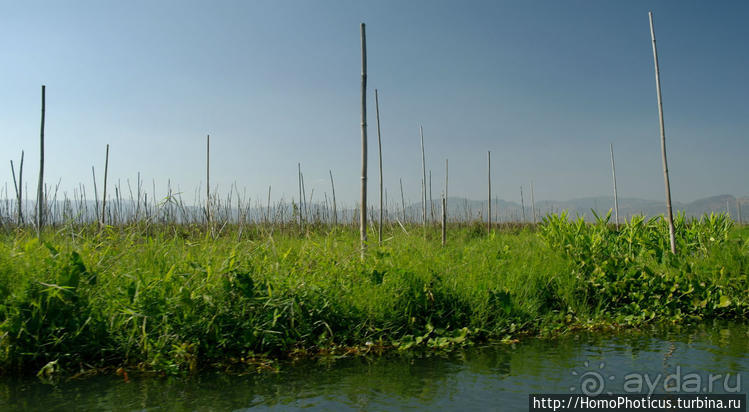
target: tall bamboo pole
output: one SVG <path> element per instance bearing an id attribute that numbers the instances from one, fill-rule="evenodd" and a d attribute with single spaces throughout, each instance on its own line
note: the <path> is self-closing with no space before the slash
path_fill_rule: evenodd
<path id="1" fill-rule="evenodd" d="M 333 204 L 333 212 L 334 226 L 337 226 L 337 209 L 335 191 L 334 182 L 332 174 L 332 170 L 329 170 L 329 172 L 331 183 L 332 190 Z"/>
<path id="2" fill-rule="evenodd" d="M 379 163 L 379 179 L 380 197 L 380 214 L 379 218 L 378 239 L 378 243 L 381 244 L 382 242 L 383 211 L 383 177 L 382 158 L 381 135 L 379 109 L 378 90 L 375 89 L 376 114 L 377 128 L 378 141 Z"/>
<path id="3" fill-rule="evenodd" d="M 741 204 L 739 199 L 737 199 L 737 205 L 738 223 L 741 224 L 742 224 L 741 208 Z"/>
<path id="4" fill-rule="evenodd" d="M 535 206 L 534 187 L 534 183 L 532 179 L 531 182 L 531 191 L 532 211 L 532 221 L 534 225 L 536 222 L 536 211 Z"/>
<path id="5" fill-rule="evenodd" d="M 614 144 L 610 143 L 611 163 L 613 178 L 614 197 L 615 215 L 615 221 L 618 228 L 619 222 L 618 198 L 616 176 L 615 169 L 615 165 L 613 149 L 613 145 Z"/>
<path id="6" fill-rule="evenodd" d="M 446 197 L 442 195 L 441 204 L 442 208 L 441 209 L 441 232 L 442 246 L 446 246 Z"/>
<path id="7" fill-rule="evenodd" d="M 654 32 L 653 14 L 650 10 L 649 15 L 650 28 L 652 43 L 657 94 L 660 126 L 661 146 L 663 169 L 665 188 L 667 212 L 670 239 L 671 251 L 674 255 L 676 253 L 675 236 L 675 232 L 673 220 L 673 213 L 672 209 L 670 185 L 667 162 L 664 119 L 663 115 L 661 87 L 659 71 L 659 65 L 657 53 L 655 33 Z"/>
<path id="8" fill-rule="evenodd" d="M 19 206 L 18 215 L 20 224 L 24 224 L 23 209 L 23 189 L 22 184 L 23 180 L 22 175 L 23 175 L 24 155 L 24 151 L 22 150 L 20 163 L 19 167 L 18 198 L 18 208 Z"/>
<path id="9" fill-rule="evenodd" d="M 406 221 L 406 213 L 405 204 L 404 193 L 403 189 L 402 178 L 399 178 L 401 195 L 402 201 L 402 214 L 403 222 L 405 225 Z"/>
<path id="10" fill-rule="evenodd" d="M 108 166 L 109 148 L 109 144 L 107 144 L 106 147 L 104 178 L 102 206 L 100 223 L 100 227 L 106 225 L 105 215 L 106 211 L 106 196 L 107 184 Z"/>
<path id="11" fill-rule="evenodd" d="M 269 185 L 267 202 L 266 215 L 266 224 L 269 224 L 270 220 L 271 222 L 270 215 L 270 209 L 271 195 L 271 191 L 272 185 Z"/>
<path id="12" fill-rule="evenodd" d="M 421 124 L 419 127 L 421 144 L 422 164 L 423 177 L 422 182 L 422 221 L 424 228 L 424 234 L 426 237 L 426 203 L 427 199 L 426 184 L 425 154 L 424 147 L 423 128 Z"/>
<path id="13" fill-rule="evenodd" d="M 95 169 L 93 165 L 92 166 L 92 178 L 94 189 L 94 199 L 95 203 L 94 220 L 98 221 L 100 216 L 99 211 L 98 193 L 95 174 Z"/>
<path id="14" fill-rule="evenodd" d="M 45 117 L 45 108 L 46 104 L 45 97 L 45 85 L 42 85 L 41 121 L 40 134 L 40 165 L 37 198 L 37 234 L 38 238 L 41 238 L 41 234 L 44 221 L 44 184 L 43 180 L 44 162 L 44 139 Z"/>
<path id="15" fill-rule="evenodd" d="M 20 204 L 18 190 L 18 183 L 16 177 L 14 164 L 12 159 L 11 158 L 10 163 L 12 174 L 13 179 L 14 191 L 19 208 Z M 20 215 L 21 214 L 17 213 L 17 225 L 20 226 Z"/>
<path id="16" fill-rule="evenodd" d="M 140 173 L 138 170 L 137 174 L 137 178 L 136 199 L 136 205 L 135 218 L 136 222 L 139 221 L 141 190 L 141 180 Z"/>
<path id="17" fill-rule="evenodd" d="M 432 173 L 430 168 L 429 173 L 429 198 L 430 218 L 430 222 L 434 222 L 435 218 L 434 217 L 434 207 L 432 193 Z"/>
<path id="18" fill-rule="evenodd" d="M 444 189 L 445 205 L 447 208 L 448 196 L 448 160 L 446 157 L 445 162 L 445 185 Z M 445 212 L 446 216 L 447 214 L 447 209 Z"/>
<path id="19" fill-rule="evenodd" d="M 302 216 L 302 204 L 303 200 L 302 193 L 302 181 L 301 166 L 299 162 L 298 164 L 298 179 L 299 195 L 298 216 L 298 217 L 300 229 L 301 231 L 303 223 Z"/>
<path id="20" fill-rule="evenodd" d="M 487 216 L 488 218 L 487 233 L 491 235 L 491 153 L 492 152 L 488 151 L 488 202 L 487 200 L 488 208 L 488 212 Z"/>
<path id="21" fill-rule="evenodd" d="M 17 225 L 21 226 L 23 222 L 22 203 L 22 176 L 24 157 L 24 151 L 22 151 L 20 164 L 19 169 L 18 180 L 16 180 L 15 168 L 12 159 L 10 162 L 13 176 L 13 180 L 17 203 Z"/>
<path id="22" fill-rule="evenodd" d="M 366 251 L 367 233 L 366 229 L 367 223 L 366 208 L 367 210 L 367 133 L 366 110 L 366 90 L 367 78 L 366 55 L 366 43 L 365 24 L 361 23 L 360 27 L 361 47 L 361 141 L 361 202 L 360 215 L 360 240 L 361 258 L 364 259 Z"/>
<path id="23" fill-rule="evenodd" d="M 206 199 L 206 220 L 209 226 L 212 221 L 210 195 L 210 135 L 207 135 L 206 146 Z"/>
<path id="24" fill-rule="evenodd" d="M 303 206 L 303 219 L 305 223 L 308 223 L 310 219 L 309 216 L 308 204 L 306 194 L 306 190 L 303 173 L 301 173 L 302 196 Z"/>
<path id="25" fill-rule="evenodd" d="M 445 162 L 445 186 L 444 191 L 446 200 L 448 197 L 448 160 L 446 157 Z"/>

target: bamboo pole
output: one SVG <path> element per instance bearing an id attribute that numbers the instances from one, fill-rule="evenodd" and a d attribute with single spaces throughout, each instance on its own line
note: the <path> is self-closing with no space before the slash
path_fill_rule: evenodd
<path id="1" fill-rule="evenodd" d="M 430 168 L 429 173 L 429 199 L 430 219 L 430 223 L 434 222 L 435 221 L 432 192 L 432 172 Z"/>
<path id="2" fill-rule="evenodd" d="M 24 157 L 24 151 L 22 151 L 20 164 L 19 169 L 18 180 L 16 180 L 15 168 L 12 160 L 10 161 L 13 178 L 14 187 L 16 196 L 17 204 L 17 225 L 21 226 L 23 222 L 22 203 L 22 176 Z"/>
<path id="3" fill-rule="evenodd" d="M 491 153 L 492 152 L 488 151 L 488 199 L 487 203 L 488 205 L 487 224 L 488 222 L 487 229 L 487 233 L 491 235 L 491 223 L 492 225 L 491 216 Z"/>
<path id="4" fill-rule="evenodd" d="M 141 178 L 139 170 L 137 173 L 136 200 L 136 202 L 135 219 L 137 223 L 139 221 L 140 213 L 140 209 L 141 187 Z"/>
<path id="5" fill-rule="evenodd" d="M 652 43 L 657 94 L 660 126 L 661 147 L 664 179 L 666 199 L 667 212 L 671 250 L 672 254 L 676 254 L 675 235 L 671 197 L 670 184 L 668 171 L 667 160 L 665 136 L 665 130 L 663 114 L 661 85 L 660 81 L 659 68 L 653 19 L 653 14 L 650 10 L 649 15 L 650 28 Z"/>
<path id="6" fill-rule="evenodd" d="M 40 134 L 40 165 L 37 198 L 37 237 L 41 239 L 41 234 L 44 221 L 44 185 L 43 181 L 44 161 L 44 139 L 45 117 L 45 108 L 46 104 L 45 99 L 45 85 L 42 85 L 41 121 Z"/>
<path id="7" fill-rule="evenodd" d="M 741 204 L 739 199 L 738 198 L 736 199 L 737 207 L 738 223 L 740 224 L 744 223 L 742 222 L 741 209 Z"/>
<path id="8" fill-rule="evenodd" d="M 441 212 L 441 232 L 442 246 L 446 246 L 446 197 L 442 195 L 441 204 L 442 205 Z"/>
<path id="9" fill-rule="evenodd" d="M 614 197 L 615 215 L 615 221 L 617 228 L 619 225 L 619 217 L 618 200 L 617 185 L 615 169 L 615 165 L 613 149 L 613 145 L 614 144 L 610 143 L 611 163 L 613 178 Z"/>
<path id="10" fill-rule="evenodd" d="M 520 187 L 521 204 L 522 216 L 522 221 L 525 222 L 526 220 L 525 211 L 523 194 L 522 185 Z"/>
<path id="11" fill-rule="evenodd" d="M 270 211 L 271 193 L 271 189 L 272 185 L 269 185 L 267 202 L 266 217 L 266 223 L 267 225 L 270 221 Z"/>
<path id="12" fill-rule="evenodd" d="M 403 189 L 402 178 L 399 178 L 400 185 L 400 189 L 402 202 L 402 214 L 403 222 L 405 225 L 406 221 L 406 213 L 405 204 L 404 193 Z"/>
<path id="13" fill-rule="evenodd" d="M 534 225 L 536 222 L 536 211 L 535 206 L 534 187 L 534 183 L 532 179 L 531 182 L 531 191 L 532 211 L 532 221 Z"/>
<path id="14" fill-rule="evenodd" d="M 302 195 L 303 207 L 304 215 L 303 213 L 304 223 L 308 223 L 310 219 L 309 214 L 308 201 L 306 195 L 306 189 L 303 172 L 302 174 L 301 172 Z"/>
<path id="15" fill-rule="evenodd" d="M 329 172 L 331 183 L 332 190 L 333 204 L 333 212 L 334 226 L 337 226 L 337 209 L 335 192 L 333 176 L 332 175 L 332 170 L 329 170 Z"/>
<path id="16" fill-rule="evenodd" d="M 367 234 L 366 230 L 367 226 L 367 218 L 366 214 L 367 202 L 367 134 L 366 111 L 366 92 L 367 78 L 366 55 L 366 41 L 365 24 L 361 23 L 360 27 L 361 47 L 361 125 L 361 177 L 360 238 L 361 259 L 364 259 L 366 251 Z"/>
<path id="17" fill-rule="evenodd" d="M 12 173 L 14 189 L 15 196 L 19 207 L 19 212 L 20 210 L 20 205 L 18 189 L 18 185 L 15 173 L 15 169 L 14 164 L 12 159 L 11 158 L 10 163 Z M 17 213 L 17 225 L 20 226 L 20 215 L 21 214 Z"/>
<path id="18" fill-rule="evenodd" d="M 100 223 L 100 227 L 106 225 L 106 215 L 105 217 L 106 209 L 106 198 L 107 182 L 108 168 L 109 146 L 107 143 L 106 148 L 105 162 L 104 179 L 103 193 L 102 206 Z"/>
<path id="19" fill-rule="evenodd" d="M 298 217 L 300 230 L 302 230 L 303 226 L 302 213 L 302 204 L 303 200 L 302 193 L 302 181 L 301 166 L 299 162 L 298 165 L 298 178 L 299 196 L 298 203 L 299 201 L 298 210 Z"/>
<path id="20" fill-rule="evenodd" d="M 208 133 L 206 141 L 206 190 L 206 220 L 209 226 L 211 225 L 212 221 L 210 202 L 210 136 Z"/>
<path id="21" fill-rule="evenodd" d="M 446 157 L 445 162 L 445 186 L 444 191 L 445 195 L 445 199 L 448 199 L 448 160 Z"/>
<path id="22" fill-rule="evenodd" d="M 422 221 L 424 228 L 424 234 L 426 237 L 426 200 L 427 196 L 426 189 L 426 179 L 425 156 L 424 145 L 423 132 L 423 128 L 421 124 L 419 127 L 421 144 L 422 164 L 423 177 L 422 182 Z"/>
<path id="23" fill-rule="evenodd" d="M 382 242 L 383 211 L 383 178 L 382 157 L 381 136 L 381 132 L 379 111 L 379 107 L 378 90 L 375 89 L 376 114 L 377 128 L 378 141 L 379 163 L 379 172 L 380 204 L 380 214 L 379 218 L 378 239 L 378 243 L 381 244 Z"/>
<path id="24" fill-rule="evenodd" d="M 19 208 L 18 212 L 20 224 L 24 224 L 23 209 L 23 188 L 22 184 L 23 180 L 22 176 L 23 174 L 24 156 L 24 152 L 22 149 L 21 159 L 19 167 L 18 198 L 18 206 Z"/>

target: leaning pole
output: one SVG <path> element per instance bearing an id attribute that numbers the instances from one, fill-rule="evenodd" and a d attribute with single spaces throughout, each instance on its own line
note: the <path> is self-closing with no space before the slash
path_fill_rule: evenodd
<path id="1" fill-rule="evenodd" d="M 658 59 L 656 45 L 656 40 L 654 32 L 653 15 L 652 10 L 649 15 L 650 28 L 654 60 L 655 75 L 657 94 L 659 116 L 662 159 L 665 188 L 667 215 L 669 226 L 671 253 L 676 254 L 675 237 L 675 231 L 674 227 L 669 176 L 668 172 L 666 148 L 665 137 L 665 130 L 662 103 L 662 98 Z"/>

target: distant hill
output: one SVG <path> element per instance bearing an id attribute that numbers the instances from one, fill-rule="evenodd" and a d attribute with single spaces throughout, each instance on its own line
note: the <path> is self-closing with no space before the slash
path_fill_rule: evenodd
<path id="1" fill-rule="evenodd" d="M 581 216 L 588 220 L 593 219 L 592 209 L 600 215 L 605 215 L 609 210 L 614 208 L 614 200 L 612 196 L 578 198 L 564 201 L 544 200 L 535 202 L 537 220 L 542 216 L 551 212 L 557 213 L 566 210 L 571 217 Z M 673 202 L 674 213 L 681 211 L 690 217 L 699 217 L 705 214 L 724 212 L 728 211 L 734 219 L 738 219 L 738 204 L 741 204 L 742 220 L 745 222 L 749 220 L 749 197 L 736 198 L 732 195 L 718 195 L 700 199 L 687 203 Z M 660 201 L 637 198 L 619 198 L 619 214 L 621 219 L 640 214 L 647 216 L 654 216 L 665 214 L 666 210 L 665 201 Z M 528 222 L 532 219 L 532 206 L 529 200 L 524 201 L 524 212 L 520 203 L 498 199 L 492 199 L 492 217 L 501 221 L 512 220 L 522 220 L 523 214 Z M 486 216 L 487 210 L 487 201 L 479 201 L 456 197 L 450 197 L 447 202 L 449 215 L 454 219 L 459 218 Z M 407 206 L 407 216 L 421 216 L 421 202 Z M 439 201 L 434 201 L 435 216 L 439 215 Z"/>

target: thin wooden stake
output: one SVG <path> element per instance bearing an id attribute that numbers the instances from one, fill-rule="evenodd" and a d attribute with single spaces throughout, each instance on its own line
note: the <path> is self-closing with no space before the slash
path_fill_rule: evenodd
<path id="1" fill-rule="evenodd" d="M 492 225 L 491 218 L 491 153 L 492 152 L 488 151 L 488 205 L 488 210 L 487 219 L 488 217 L 487 233 L 491 235 L 491 223 Z"/>
<path id="2" fill-rule="evenodd" d="M 434 222 L 435 221 L 432 192 L 432 173 L 430 168 L 429 173 L 429 199 L 430 219 L 430 223 Z"/>
<path id="3" fill-rule="evenodd" d="M 303 227 L 302 210 L 302 204 L 303 200 L 302 191 L 302 181 L 301 166 L 299 162 L 298 164 L 298 176 L 299 198 L 298 212 L 299 222 L 299 226 L 301 231 Z"/>
<path id="4" fill-rule="evenodd" d="M 744 223 L 742 222 L 741 209 L 741 204 L 739 199 L 738 198 L 736 199 L 737 207 L 738 223 L 740 224 Z"/>
<path id="5" fill-rule="evenodd" d="M 332 174 L 332 170 L 329 170 L 330 177 L 332 190 L 333 202 L 333 212 L 334 226 L 337 226 L 337 211 L 336 200 L 334 182 Z"/>
<path id="6" fill-rule="evenodd" d="M 532 221 L 534 225 L 536 222 L 536 211 L 535 206 L 534 187 L 534 183 L 531 179 L 531 190 L 532 210 L 532 216 L 533 214 Z"/>
<path id="7" fill-rule="evenodd" d="M 378 141 L 379 163 L 379 172 L 380 204 L 380 214 L 379 218 L 378 239 L 378 243 L 381 244 L 382 242 L 383 211 L 383 177 L 382 158 L 381 135 L 379 109 L 378 90 L 375 89 L 376 114 L 377 128 Z"/>
<path id="8" fill-rule="evenodd" d="M 267 225 L 270 221 L 270 209 L 271 193 L 271 189 L 272 185 L 269 185 L 268 194 L 267 204 L 266 215 L 266 223 Z"/>
<path id="9" fill-rule="evenodd" d="M 446 246 L 446 197 L 442 195 L 441 204 L 442 205 L 441 212 L 441 229 L 442 246 Z"/>
<path id="10" fill-rule="evenodd" d="M 422 221 L 424 229 L 424 236 L 426 236 L 426 203 L 427 199 L 426 184 L 425 154 L 424 147 L 423 128 L 421 124 L 419 127 L 421 144 L 422 164 L 423 177 L 422 182 Z"/>
<path id="11" fill-rule="evenodd" d="M 652 10 L 649 14 L 650 29 L 652 42 L 657 93 L 660 127 L 661 145 L 663 169 L 665 188 L 667 212 L 670 239 L 671 251 L 674 255 L 676 253 L 675 236 L 671 198 L 670 184 L 668 171 L 667 160 L 665 136 L 665 130 L 662 103 L 662 98 L 658 58 L 657 54 L 656 41 L 654 30 L 653 15 Z"/>
<path id="12" fill-rule="evenodd" d="M 365 24 L 361 23 L 360 27 L 361 47 L 361 64 L 362 68 L 361 77 L 361 173 L 361 191 L 360 228 L 360 242 L 361 258 L 364 259 L 366 251 L 367 233 L 367 218 L 366 214 L 367 204 L 367 133 L 366 110 L 366 92 L 367 78 L 366 55 L 366 43 Z"/>
<path id="13" fill-rule="evenodd" d="M 17 202 L 17 225 L 21 226 L 23 222 L 22 203 L 22 176 L 24 157 L 24 151 L 22 151 L 20 164 L 19 169 L 18 180 L 16 180 L 15 168 L 12 159 L 10 162 L 12 171 L 13 179 Z"/>
<path id="14" fill-rule="evenodd" d="M 445 162 L 445 189 L 444 187 L 445 198 L 448 199 L 448 160 L 446 157 Z"/>
<path id="15" fill-rule="evenodd" d="M 212 221 L 211 209 L 210 194 L 210 135 L 207 135 L 206 146 L 206 200 L 206 220 L 209 226 L 211 225 Z"/>
<path id="16" fill-rule="evenodd" d="M 304 211 L 303 215 L 303 219 L 305 223 L 309 223 L 309 217 L 308 204 L 306 194 L 306 190 L 303 173 L 301 173 L 302 196 L 303 211 Z"/>
<path id="17" fill-rule="evenodd" d="M 23 180 L 22 176 L 23 174 L 24 156 L 24 152 L 22 149 L 21 159 L 19 167 L 18 196 L 19 210 L 18 212 L 19 216 L 20 224 L 24 224 L 23 209 L 23 189 L 22 184 Z"/>
<path id="18" fill-rule="evenodd" d="M 405 204 L 404 193 L 403 189 L 402 178 L 399 178 L 401 195 L 402 201 L 402 214 L 403 222 L 405 225 L 406 221 L 406 213 Z"/>
<path id="19" fill-rule="evenodd" d="M 106 218 L 105 214 L 106 208 L 106 200 L 107 182 L 108 168 L 109 146 L 107 143 L 106 148 L 105 162 L 104 179 L 103 193 L 102 206 L 100 224 L 100 226 L 106 226 Z"/>
<path id="20" fill-rule="evenodd" d="M 46 104 L 45 99 L 45 85 L 42 85 L 41 123 L 40 132 L 40 165 L 37 198 L 37 235 L 41 240 L 41 234 L 44 222 L 44 183 L 43 179 L 44 163 L 44 139 L 45 117 L 45 108 Z"/>
<path id="21" fill-rule="evenodd" d="M 611 162 L 613 178 L 614 197 L 615 215 L 615 221 L 617 228 L 619 225 L 619 219 L 618 200 L 617 185 L 615 169 L 615 165 L 613 149 L 613 145 L 611 142 L 610 144 Z"/>

